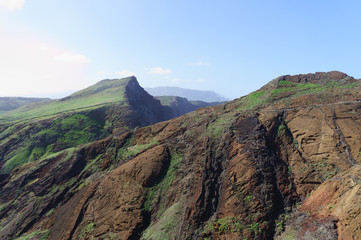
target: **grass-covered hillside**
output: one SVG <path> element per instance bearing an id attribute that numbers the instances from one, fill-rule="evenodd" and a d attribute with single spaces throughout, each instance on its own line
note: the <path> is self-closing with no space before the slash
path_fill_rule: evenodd
<path id="1" fill-rule="evenodd" d="M 185 99 L 177 97 L 172 97 L 174 105 L 170 106 L 162 106 L 160 101 L 155 99 L 140 87 L 135 77 L 101 81 L 94 85 L 59 100 L 46 101 L 31 105 L 24 106 L 0 115 L 0 181 L 8 176 L 14 169 L 48 157 L 63 150 L 105 138 L 111 134 L 120 135 L 127 131 L 136 127 L 140 127 L 166 120 L 197 109 L 200 105 L 194 106 Z M 178 99 L 185 101 L 174 101 Z"/>
<path id="2" fill-rule="evenodd" d="M 110 80 L 103 80 L 92 86 L 61 99 L 49 101 L 22 107 L 6 113 L 0 114 L 0 122 L 6 122 L 13 121 L 30 119 L 42 117 L 42 118 L 56 115 L 61 113 L 82 111 L 88 109 L 94 109 L 107 104 L 122 102 L 125 106 L 127 104 L 124 97 L 125 87 L 130 80 L 134 80 L 134 77 Z"/>
<path id="3" fill-rule="evenodd" d="M 65 149 L 106 137 L 109 133 L 106 128 L 103 113 L 100 111 L 89 111 L 70 115 L 61 116 L 55 119 L 48 121 L 44 120 L 40 122 L 25 123 L 14 125 L 10 125 L 3 128 L 0 134 L 0 152 L 1 166 L 0 174 L 8 174 L 17 167 L 48 156 L 64 149 Z"/>
<path id="4" fill-rule="evenodd" d="M 40 102 L 36 104 L 24 106 L 9 112 L 3 113 L 0 117 L 0 180 L 6 177 L 16 168 L 40 159 L 40 160 L 60 151 L 104 138 L 112 134 L 121 134 L 129 128 L 146 125 L 163 119 L 155 119 L 154 115 L 159 114 L 145 108 L 150 106 L 142 106 L 141 98 L 149 98 L 155 102 L 147 101 L 151 107 L 152 103 L 161 107 L 160 103 L 145 92 L 139 85 L 135 77 L 130 77 L 122 79 L 105 80 L 62 99 L 49 101 Z M 147 115 L 145 117 L 142 111 L 145 111 Z M 138 99 L 134 101 L 134 94 Z"/>
<path id="5" fill-rule="evenodd" d="M 316 104 L 314 103 L 323 104 L 345 100 L 355 99 L 361 89 L 361 82 L 348 76 L 336 80 L 331 78 L 323 77 L 327 80 L 316 82 L 309 81 L 305 82 L 300 82 L 296 81 L 290 77 L 285 76 L 275 79 L 263 87 L 259 90 L 241 98 L 238 108 L 246 111 L 249 110 L 253 111 L 260 108 L 273 107 L 281 108 L 279 107 L 296 107 L 301 105 Z"/>

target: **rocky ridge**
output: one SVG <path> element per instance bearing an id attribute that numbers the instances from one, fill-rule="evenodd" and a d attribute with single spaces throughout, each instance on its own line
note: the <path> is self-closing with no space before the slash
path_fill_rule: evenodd
<path id="1" fill-rule="evenodd" d="M 280 77 L 254 93 L 224 104 L 200 109 L 177 118 L 138 129 L 125 129 L 100 140 L 60 151 L 16 168 L 1 184 L 0 195 L 0 239 L 28 236 L 35 239 L 259 239 L 356 239 L 360 234 L 359 188 L 360 184 L 361 108 L 360 81 L 339 72 L 330 72 L 304 75 Z"/>

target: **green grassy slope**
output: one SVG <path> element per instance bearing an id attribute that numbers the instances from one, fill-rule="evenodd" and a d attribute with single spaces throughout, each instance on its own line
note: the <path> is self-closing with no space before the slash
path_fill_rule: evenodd
<path id="1" fill-rule="evenodd" d="M 106 128 L 104 119 L 99 116 L 100 111 L 88 111 L 60 117 L 44 121 L 31 123 L 21 123 L 14 126 L 9 126 L 0 133 L 0 157 L 3 161 L 3 165 L 0 169 L 0 174 L 9 174 L 14 168 L 50 155 L 59 151 L 103 138 L 108 135 Z"/>
<path id="2" fill-rule="evenodd" d="M 9 112 L 0 114 L 0 123 L 9 122 L 19 120 L 25 120 L 35 118 L 51 116 L 61 113 L 84 110 L 89 109 L 93 109 L 103 105 L 116 102 L 126 104 L 124 97 L 125 87 L 128 82 L 134 78 L 130 77 L 128 78 L 109 80 L 103 80 L 92 86 L 77 92 L 65 98 L 48 102 L 44 102 L 28 106 L 21 107 Z"/>
<path id="3" fill-rule="evenodd" d="M 340 80 L 338 81 L 330 81 L 325 84 L 301 83 L 297 83 L 286 81 L 272 82 L 259 90 L 252 93 L 237 100 L 239 110 L 252 111 L 276 104 L 282 107 L 295 107 L 300 105 L 315 104 L 325 104 L 336 100 L 345 101 L 349 100 L 349 98 L 354 96 L 361 91 L 361 82 L 356 80 L 353 82 Z"/>
<path id="4" fill-rule="evenodd" d="M 45 157 L 49 155 L 63 150 L 69 148 L 104 138 L 112 133 L 114 122 L 122 124 L 121 118 L 128 118 L 128 113 L 125 109 L 128 104 L 125 95 L 125 88 L 130 81 L 136 79 L 131 77 L 129 78 L 110 80 L 103 80 L 94 85 L 73 94 L 63 99 L 40 102 L 36 104 L 24 106 L 0 115 L 0 174 L 8 175 L 16 168 L 23 165 Z M 103 107 L 110 105 L 112 114 L 119 116 L 115 119 L 108 119 L 106 115 L 108 107 Z M 126 124 L 122 127 L 126 128 Z"/>
<path id="5" fill-rule="evenodd" d="M 173 103 L 175 102 L 177 97 L 175 96 L 158 96 L 160 97 L 156 97 L 156 99 L 160 100 L 161 104 L 164 106 L 169 106 Z"/>

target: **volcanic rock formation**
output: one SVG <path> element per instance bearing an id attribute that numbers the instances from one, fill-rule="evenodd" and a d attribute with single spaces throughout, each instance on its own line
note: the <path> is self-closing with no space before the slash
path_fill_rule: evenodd
<path id="1" fill-rule="evenodd" d="M 34 239 L 227 239 L 357 239 L 360 235 L 361 213 L 360 209 L 361 159 L 361 88 L 360 81 L 339 72 L 279 77 L 259 90 L 239 99 L 219 105 L 200 109 L 174 119 L 135 129 L 130 127 L 106 134 L 105 138 L 80 145 L 73 144 L 71 148 L 63 148 L 19 165 L 4 176 L 0 186 L 0 240 L 25 236 Z M 25 129 L 16 125 L 12 133 L 1 134 L 1 146 L 8 146 L 6 151 L 2 149 L 2 167 L 12 158 L 8 154 L 16 140 L 14 133 L 21 133 L 24 139 L 32 131 L 33 127 Z M 142 110 L 138 116 L 157 120 L 158 109 L 147 105 L 148 101 L 136 100 Z M 116 119 L 109 110 L 105 116 Z M 5 124 L 2 132 L 10 131 Z M 33 120 L 38 124 L 45 120 Z"/>

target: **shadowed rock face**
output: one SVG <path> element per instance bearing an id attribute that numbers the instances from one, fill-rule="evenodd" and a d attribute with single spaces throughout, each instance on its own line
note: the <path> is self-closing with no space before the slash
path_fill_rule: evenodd
<path id="1" fill-rule="evenodd" d="M 171 120 L 115 135 L 61 152 L 19 167 L 1 184 L 0 239 L 33 234 L 35 240 L 47 235 L 50 239 L 356 239 L 360 234 L 360 186 L 361 172 L 359 168 L 361 161 L 361 106 L 358 81 L 337 73 L 318 74 L 307 76 L 307 85 L 286 80 L 280 81 L 271 88 L 264 89 L 228 103 L 201 109 Z M 341 83 L 330 85 L 322 76 L 330 76 Z M 320 79 L 310 84 L 311 79 Z"/>

